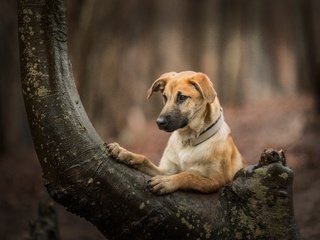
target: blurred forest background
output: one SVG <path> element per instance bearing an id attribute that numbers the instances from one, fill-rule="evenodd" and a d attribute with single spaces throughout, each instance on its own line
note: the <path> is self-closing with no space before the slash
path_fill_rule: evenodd
<path id="1" fill-rule="evenodd" d="M 80 96 L 89 116 L 97 130 L 106 141 L 116 141 L 134 151 L 146 154 L 157 161 L 169 135 L 158 131 L 154 121 L 163 104 L 159 96 L 146 102 L 146 91 L 154 80 L 163 72 L 190 70 L 205 72 L 212 80 L 225 111 L 226 119 L 233 131 L 235 141 L 243 155 L 253 164 L 257 162 L 263 149 L 268 147 L 283 148 L 287 154 L 288 164 L 295 172 L 294 195 L 296 215 L 303 239 L 320 239 L 320 218 L 317 213 L 320 202 L 319 184 L 320 180 L 320 126 L 319 122 L 320 104 L 320 1 L 312 0 L 133 0 L 126 1 L 107 0 L 68 0 L 69 40 L 69 51 L 74 73 Z M 34 152 L 23 103 L 20 85 L 16 1 L 2 0 L 0 4 L 0 188 L 0 239 L 28 239 L 28 223 L 36 217 L 37 205 L 41 199 L 48 198 L 41 179 L 41 171 Z M 62 239 L 103 239 L 102 235 L 86 222 L 68 213 L 58 205 Z"/>

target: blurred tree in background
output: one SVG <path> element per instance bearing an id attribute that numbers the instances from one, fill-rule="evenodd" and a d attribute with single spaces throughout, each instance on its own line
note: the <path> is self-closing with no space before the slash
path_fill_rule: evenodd
<path id="1" fill-rule="evenodd" d="M 223 103 L 236 105 L 250 101 L 256 101 L 282 95 L 300 93 L 311 89 L 311 85 L 317 82 L 319 67 L 319 51 L 316 45 L 319 32 L 318 28 L 320 4 L 316 1 L 283 0 L 279 1 L 235 0 L 195 1 L 161 0 L 157 1 L 127 1 L 125 5 L 117 1 L 99 1 L 83 1 L 83 4 L 74 4 L 79 1 L 70 1 L 70 19 L 71 39 L 70 43 L 72 58 L 79 90 L 85 105 L 97 128 L 108 136 L 118 135 L 120 129 L 124 129 L 130 119 L 148 119 L 152 110 L 160 101 L 153 100 L 153 104 L 145 104 L 145 92 L 153 80 L 164 72 L 190 69 L 207 73 L 213 81 Z M 107 116 L 112 119 L 114 126 L 104 124 Z M 107 103 L 112 101 L 118 103 L 116 106 Z"/>
<path id="2" fill-rule="evenodd" d="M 281 95 L 290 95 L 310 91 L 314 93 L 315 98 L 319 98 L 320 58 L 320 39 L 319 18 L 320 2 L 315 0 L 284 0 L 278 1 L 258 0 L 205 0 L 201 1 L 157 0 L 131 0 L 124 3 L 116 0 L 103 1 L 99 0 L 68 0 L 70 40 L 69 44 L 74 71 L 79 91 L 90 118 L 103 137 L 113 137 L 122 136 L 124 141 L 132 139 L 126 135 L 133 131 L 136 135 L 141 125 L 155 115 L 161 100 L 156 98 L 152 100 L 151 104 L 146 102 L 146 90 L 155 78 L 164 72 L 171 71 L 192 70 L 206 72 L 214 83 L 223 104 L 236 106 L 249 101 L 257 101 Z M 0 65 L 1 70 L 0 141 L 0 151 L 4 152 L 20 145 L 30 144 L 19 85 L 17 41 L 16 2 L 7 0 L 0 3 L 0 32 L 1 36 Z M 108 104 L 111 100 L 117 104 Z M 107 118 L 112 120 L 105 124 Z M 320 106 L 319 101 L 317 107 L 319 112 Z"/>

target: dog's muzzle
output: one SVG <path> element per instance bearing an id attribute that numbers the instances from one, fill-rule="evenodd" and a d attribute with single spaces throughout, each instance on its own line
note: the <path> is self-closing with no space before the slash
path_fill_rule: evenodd
<path id="1" fill-rule="evenodd" d="M 157 124 L 160 129 L 166 128 L 167 127 L 169 122 L 169 118 L 166 116 L 159 116 L 156 121 Z"/>
<path id="2" fill-rule="evenodd" d="M 163 130 L 167 132 L 172 132 L 180 128 L 181 128 L 185 127 L 188 123 L 188 118 L 183 116 L 176 116 L 175 114 L 171 115 L 168 114 L 164 115 L 160 115 L 157 119 L 156 121 L 158 126 L 160 130 Z"/>

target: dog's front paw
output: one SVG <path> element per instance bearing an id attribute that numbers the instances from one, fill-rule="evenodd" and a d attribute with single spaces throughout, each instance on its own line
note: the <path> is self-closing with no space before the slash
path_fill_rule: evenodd
<path id="1" fill-rule="evenodd" d="M 178 188 L 176 181 L 175 181 L 173 176 L 155 176 L 150 179 L 148 183 L 148 186 L 151 192 L 160 195 L 167 194 L 173 192 L 177 190 Z"/>
<path id="2" fill-rule="evenodd" d="M 113 158 L 119 162 L 123 163 L 129 166 L 133 166 L 135 164 L 133 154 L 127 150 L 123 148 L 117 143 L 111 143 L 106 146 L 106 147 L 108 151 Z"/>

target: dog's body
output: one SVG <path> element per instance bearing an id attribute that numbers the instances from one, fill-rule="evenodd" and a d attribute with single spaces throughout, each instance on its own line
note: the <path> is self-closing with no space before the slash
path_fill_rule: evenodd
<path id="1" fill-rule="evenodd" d="M 154 82 L 148 92 L 148 99 L 153 92 L 160 91 L 163 93 L 165 105 L 157 120 L 159 128 L 168 132 L 173 132 L 169 140 L 160 162 L 159 166 L 154 165 L 149 159 L 142 155 L 132 153 L 121 147 L 116 142 L 108 145 L 109 150 L 113 157 L 122 162 L 151 176 L 150 185 L 152 191 L 159 194 L 166 194 L 180 189 L 187 190 L 196 190 L 205 193 L 213 192 L 226 183 L 232 180 L 236 172 L 244 166 L 244 161 L 233 141 L 229 127 L 224 121 L 222 109 L 211 82 L 205 74 L 188 71 L 179 73 L 172 72 L 164 74 Z"/>

